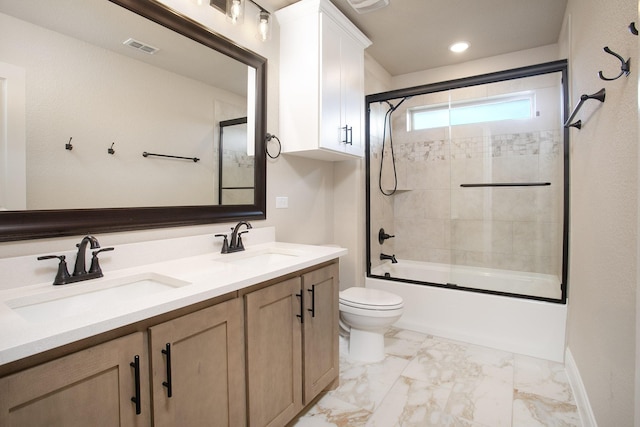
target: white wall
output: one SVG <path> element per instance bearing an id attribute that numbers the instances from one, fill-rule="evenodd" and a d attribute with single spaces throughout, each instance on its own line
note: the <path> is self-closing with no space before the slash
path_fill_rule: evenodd
<path id="1" fill-rule="evenodd" d="M 581 130 L 571 129 L 571 204 L 568 347 L 579 371 L 598 426 L 634 426 L 634 377 L 637 360 L 635 327 L 636 323 L 638 223 L 638 118 L 637 114 L 638 64 L 638 38 L 626 30 L 629 23 L 637 19 L 637 0 L 568 0 L 564 51 L 570 53 L 570 78 L 573 106 L 581 94 L 591 94 L 604 87 L 607 93 L 605 102 L 591 101 L 585 104 L 579 115 L 584 125 Z M 611 82 L 600 81 L 597 74 L 601 69 L 606 76 L 616 76 L 620 70 L 620 61 L 602 51 L 604 46 L 608 46 L 625 58 L 632 58 L 631 75 Z"/>

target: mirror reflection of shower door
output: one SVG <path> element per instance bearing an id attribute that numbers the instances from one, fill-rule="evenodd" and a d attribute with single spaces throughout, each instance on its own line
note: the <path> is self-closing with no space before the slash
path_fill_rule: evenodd
<path id="1" fill-rule="evenodd" d="M 511 73 L 507 79 L 479 76 L 471 84 L 443 83 L 396 91 L 400 96 L 393 98 L 389 94 L 367 96 L 369 119 L 368 158 L 369 274 L 379 277 L 389 273 L 393 279 L 563 302 L 566 295 L 566 266 L 567 249 L 565 192 L 568 185 L 567 131 L 563 127 L 563 117 L 566 113 L 566 64 L 550 71 L 543 66 L 543 72 L 526 71 L 515 77 Z M 400 262 L 396 265 L 380 260 L 380 253 L 394 254 Z M 377 235 L 381 227 L 395 238 L 378 243 Z M 413 274 L 420 269 L 429 270 L 424 278 Z"/>
<path id="2" fill-rule="evenodd" d="M 220 122 L 219 178 L 219 204 L 224 205 L 251 204 L 254 200 L 254 157 L 247 154 L 247 117 Z"/>

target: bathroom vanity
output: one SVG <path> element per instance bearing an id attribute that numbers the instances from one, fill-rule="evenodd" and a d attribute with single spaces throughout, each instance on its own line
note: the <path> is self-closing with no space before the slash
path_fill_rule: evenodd
<path id="1" fill-rule="evenodd" d="M 196 425 L 253 426 L 282 426 L 288 422 L 338 379 L 338 258 L 347 252 L 340 248 L 279 243 L 271 240 L 272 229 L 254 229 L 245 238 L 246 251 L 227 255 L 219 254 L 220 243 L 211 236 L 175 239 L 165 242 L 151 242 L 153 252 L 162 253 L 162 248 L 209 247 L 205 253 L 112 270 L 108 261 L 122 254 L 136 253 L 142 244 L 120 245 L 104 259 L 105 278 L 61 286 L 41 282 L 0 291 L 0 426 L 60 426 L 91 425 L 154 426 Z M 90 294 L 99 295 L 98 302 L 90 301 Z M 15 259 L 19 267 L 27 260 Z M 150 254 L 138 256 L 141 261 Z"/>

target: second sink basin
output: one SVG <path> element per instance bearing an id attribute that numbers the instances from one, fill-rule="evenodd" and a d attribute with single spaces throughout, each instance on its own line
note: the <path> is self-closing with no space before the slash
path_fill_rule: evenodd
<path id="1" fill-rule="evenodd" d="M 227 263 L 250 268 L 265 268 L 291 261 L 293 261 L 300 256 L 300 252 L 285 249 L 275 248 L 270 248 L 268 249 L 256 252 L 245 252 L 231 255 L 229 259 L 225 260 Z"/>
<path id="2" fill-rule="evenodd" d="M 135 275 L 109 280 L 79 282 L 73 285 L 65 285 L 56 287 L 47 292 L 15 299 L 7 301 L 7 305 L 15 312 L 30 322 L 41 322 L 54 321 L 59 318 L 69 317 L 95 309 L 96 307 L 121 303 L 138 298 L 181 287 L 191 283 L 156 273 L 142 273 Z"/>

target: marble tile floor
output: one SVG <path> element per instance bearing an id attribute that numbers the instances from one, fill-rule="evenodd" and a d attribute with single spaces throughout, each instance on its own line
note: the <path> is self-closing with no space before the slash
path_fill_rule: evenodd
<path id="1" fill-rule="evenodd" d="M 577 408 L 563 365 L 552 362 L 391 327 L 385 337 L 385 359 L 378 363 L 364 363 L 351 361 L 346 357 L 348 341 L 340 337 L 340 382 L 337 389 L 327 392 L 292 424 L 296 427 L 361 426 L 369 427 L 422 426 L 490 427 L 581 426 Z"/>

